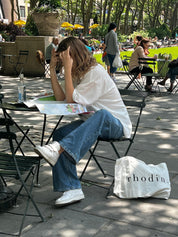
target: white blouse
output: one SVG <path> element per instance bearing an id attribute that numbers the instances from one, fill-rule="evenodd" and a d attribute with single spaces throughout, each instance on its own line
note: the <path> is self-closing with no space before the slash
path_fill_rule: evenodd
<path id="1" fill-rule="evenodd" d="M 77 103 L 82 104 L 86 106 L 89 106 L 95 111 L 102 109 L 104 109 L 108 111 L 115 117 L 120 120 L 123 126 L 124 135 L 127 139 L 131 136 L 132 126 L 127 110 L 123 102 L 117 87 L 106 71 L 102 66 L 98 64 L 97 66 L 92 67 L 92 68 L 84 77 L 81 81 L 79 85 L 76 86 L 73 93 L 73 100 Z"/>

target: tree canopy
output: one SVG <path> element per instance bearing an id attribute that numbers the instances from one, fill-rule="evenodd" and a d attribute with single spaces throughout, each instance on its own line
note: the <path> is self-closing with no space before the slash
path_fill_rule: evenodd
<path id="1" fill-rule="evenodd" d="M 178 4 L 177 0 L 96 0 L 61 0 L 61 5 L 66 9 L 68 16 L 68 20 L 73 24 L 81 18 L 84 25 L 84 29 L 87 30 L 91 18 L 101 25 L 104 24 L 108 24 L 111 22 L 115 22 L 120 30 L 122 34 L 126 34 L 130 33 L 135 30 L 149 29 L 154 28 L 160 27 L 163 23 L 168 24 L 171 30 L 172 30 L 176 27 L 178 22 L 176 9 L 178 9 Z"/>

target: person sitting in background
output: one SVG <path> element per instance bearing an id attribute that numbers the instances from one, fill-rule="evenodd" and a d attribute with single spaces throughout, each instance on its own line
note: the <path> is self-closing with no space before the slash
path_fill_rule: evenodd
<path id="1" fill-rule="evenodd" d="M 134 49 L 136 49 L 136 47 L 140 45 L 141 41 L 143 38 L 142 36 L 137 35 L 134 40 Z"/>
<path id="2" fill-rule="evenodd" d="M 92 53 L 92 49 L 89 45 L 87 40 L 83 38 L 78 38 L 85 44 L 85 48 L 86 47 L 88 51 Z"/>
<path id="3" fill-rule="evenodd" d="M 50 63 L 51 57 L 51 53 L 53 49 L 54 48 L 56 52 L 58 45 L 59 41 L 58 37 L 53 37 L 52 41 L 46 49 L 46 56 L 45 54 L 46 61 L 49 65 Z"/>
<path id="4" fill-rule="evenodd" d="M 139 75 L 139 73 L 143 74 L 148 73 L 153 73 L 153 71 L 150 67 L 144 66 L 143 65 L 140 69 L 139 58 L 150 58 L 145 53 L 145 51 L 147 51 L 149 47 L 150 41 L 146 39 L 143 39 L 140 44 L 140 46 L 137 46 L 132 55 L 130 59 L 129 66 L 129 71 L 134 74 L 135 73 Z M 152 92 L 152 76 L 147 76 L 146 79 L 146 83 L 145 90 L 148 91 Z M 158 58 L 155 55 L 154 59 Z"/>
<path id="5" fill-rule="evenodd" d="M 163 80 L 160 82 L 158 82 L 159 85 L 163 85 L 164 86 L 168 78 L 170 78 L 170 86 L 167 90 L 168 92 L 172 92 L 174 83 L 175 79 L 176 81 L 176 77 L 178 74 L 178 58 L 175 60 L 174 60 L 168 65 L 169 69 L 164 79 L 165 80 Z"/>
<path id="6" fill-rule="evenodd" d="M 134 41 L 134 48 L 135 50 L 137 46 L 140 46 L 140 44 L 143 38 L 142 36 L 136 36 L 135 40 Z M 146 47 L 144 50 L 145 55 L 148 55 L 150 53 Z"/>

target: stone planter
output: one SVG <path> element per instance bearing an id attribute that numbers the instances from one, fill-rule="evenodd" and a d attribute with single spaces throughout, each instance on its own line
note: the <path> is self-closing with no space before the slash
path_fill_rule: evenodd
<path id="1" fill-rule="evenodd" d="M 42 36 L 57 36 L 59 33 L 60 21 L 59 14 L 58 12 L 50 13 L 46 12 L 42 12 L 38 13 L 39 12 L 34 12 L 32 15 L 34 21 L 38 29 L 39 35 Z"/>

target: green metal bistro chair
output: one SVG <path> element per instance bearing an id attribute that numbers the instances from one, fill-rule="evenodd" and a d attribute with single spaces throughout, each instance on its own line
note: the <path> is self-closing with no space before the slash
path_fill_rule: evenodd
<path id="1" fill-rule="evenodd" d="M 108 174 L 108 173 L 104 171 L 100 162 L 102 160 L 108 160 L 110 164 L 110 162 L 115 162 L 117 158 L 121 158 L 123 156 L 126 156 L 129 152 L 131 147 L 135 140 L 135 138 L 139 125 L 143 109 L 146 105 L 145 100 L 148 94 L 147 92 L 143 92 L 127 90 L 123 89 L 125 90 L 120 90 L 120 92 L 123 98 L 123 100 L 129 112 L 129 108 L 137 108 L 137 118 L 134 130 L 133 129 L 132 137 L 128 138 L 123 137 L 119 139 L 105 139 L 98 137 L 98 138 L 94 146 L 94 147 L 89 150 L 90 155 L 88 160 L 84 168 L 80 177 L 80 180 L 82 180 L 97 186 L 107 189 L 107 193 L 106 198 L 109 194 L 112 186 L 113 186 L 114 182 L 114 177 L 112 183 L 109 187 L 109 188 L 105 185 L 101 185 L 94 181 L 87 180 L 83 179 L 83 177 L 92 159 L 94 160 L 97 166 L 105 178 L 109 176 L 113 177 L 113 174 Z M 98 154 L 97 151 L 98 145 L 102 142 L 107 143 L 105 147 L 107 147 L 107 144 L 111 146 L 116 157 L 115 159 L 111 158 L 112 154 L 108 157 Z M 116 144 L 120 144 L 124 142 L 127 142 L 128 145 L 127 145 L 125 150 L 122 155 L 122 156 L 121 155 L 116 146 Z M 114 169 L 114 164 L 113 166 L 113 171 Z"/>
<path id="2" fill-rule="evenodd" d="M 138 78 L 139 73 L 131 73 L 129 70 L 129 65 L 130 57 L 124 56 L 124 59 L 122 60 L 123 64 L 124 71 L 126 75 L 127 75 L 130 80 L 126 86 L 125 89 L 129 89 L 132 84 L 140 91 L 143 91 L 144 86 L 143 84 L 144 82 L 139 79 Z"/>
<path id="3" fill-rule="evenodd" d="M 22 221 L 21 221 L 18 233 L 16 236 L 20 236 L 22 232 L 25 219 L 26 216 L 29 216 L 28 212 L 30 200 L 38 215 L 29 215 L 32 216 L 40 217 L 41 221 L 45 221 L 39 209 L 32 196 L 32 192 L 34 184 L 34 179 L 38 166 L 40 158 L 36 156 L 26 156 L 20 148 L 22 155 L 18 155 L 16 154 L 19 149 L 24 138 L 21 139 L 19 143 L 17 140 L 17 137 L 15 133 L 11 132 L 11 129 L 14 123 L 11 119 L 6 118 L 2 117 L 4 118 L 0 118 L 0 141 L 5 143 L 4 144 L 5 149 L 1 149 L 0 154 L 0 193 L 9 190 L 7 186 L 9 178 L 12 183 L 12 178 L 16 180 L 20 185 L 19 189 L 14 195 L 13 199 L 13 203 L 17 200 L 18 202 L 18 198 L 21 194 L 22 190 L 24 190 L 27 196 L 26 205 L 24 210 L 22 214 L 17 213 L 14 215 L 22 215 Z M 0 234 L 12 235 L 14 234 L 6 233 L 0 231 Z M 4 212 L 4 208 L 0 204 L 0 211 Z M 0 94 L 0 98 L 2 99 L 3 95 Z M 26 184 L 28 180 L 28 185 Z"/>
<path id="4" fill-rule="evenodd" d="M 7 145 L 9 144 L 10 148 L 9 152 L 0 152 L 0 176 L 6 187 L 8 182 L 5 180 L 8 178 L 13 178 L 19 182 L 20 182 L 20 187 L 16 194 L 15 195 L 15 199 L 17 199 L 17 201 L 20 195 L 22 190 L 25 190 L 27 197 L 26 206 L 24 212 L 24 213 L 20 214 L 23 216 L 20 225 L 18 236 L 20 236 L 22 231 L 26 215 L 27 217 L 28 215 L 27 213 L 28 209 L 30 200 L 31 201 L 35 209 L 36 209 L 37 215 L 29 215 L 31 216 L 36 216 L 40 217 L 41 221 L 45 221 L 39 209 L 32 196 L 32 192 L 34 184 L 34 179 L 39 162 L 40 158 L 36 156 L 16 155 L 15 151 L 18 149 L 14 147 L 14 141 L 16 138 L 16 134 L 10 131 L 10 126 L 12 126 L 14 122 L 9 119 L 2 119 L 4 120 L 0 120 L 0 126 L 6 126 L 7 131 L 1 131 L 0 134 L 0 140 L 6 140 L 8 144 L 4 143 Z M 31 177 L 30 187 L 28 182 L 27 186 L 27 182 L 30 178 Z M 1 230 L 0 234 L 2 234 Z M 3 234 L 7 234 L 9 233 L 5 233 Z M 19 143 L 18 146 L 20 145 Z"/>

